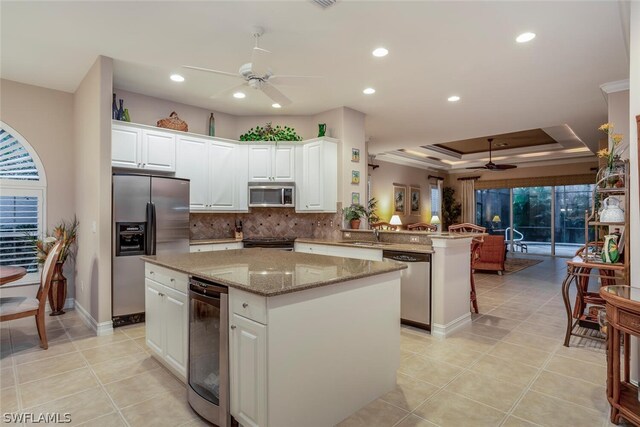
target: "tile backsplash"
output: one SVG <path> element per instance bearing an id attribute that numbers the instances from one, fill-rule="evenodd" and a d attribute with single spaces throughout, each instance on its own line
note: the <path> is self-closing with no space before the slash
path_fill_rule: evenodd
<path id="1" fill-rule="evenodd" d="M 298 237 L 335 239 L 340 238 L 340 231 L 342 224 L 342 215 L 339 210 L 335 213 L 296 213 L 294 208 L 251 208 L 250 213 L 190 213 L 190 240 L 228 238 L 234 236 L 234 227 L 236 219 L 243 221 L 243 232 L 245 238 L 265 237 Z"/>

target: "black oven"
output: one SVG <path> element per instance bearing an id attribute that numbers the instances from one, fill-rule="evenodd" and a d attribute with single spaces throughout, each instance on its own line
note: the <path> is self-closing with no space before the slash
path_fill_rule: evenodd
<path id="1" fill-rule="evenodd" d="M 116 256 L 125 256 L 146 255 L 146 222 L 126 223 L 117 222 L 116 225 L 116 230 L 117 234 L 116 239 Z"/>

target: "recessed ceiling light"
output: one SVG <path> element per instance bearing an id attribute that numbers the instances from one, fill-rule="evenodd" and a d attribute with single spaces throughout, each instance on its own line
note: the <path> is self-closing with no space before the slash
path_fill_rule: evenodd
<path id="1" fill-rule="evenodd" d="M 273 103 L 272 106 L 274 108 L 281 108 L 281 105 L 278 103 Z"/>
<path id="2" fill-rule="evenodd" d="M 186 79 L 182 76 L 178 74 L 172 74 L 170 77 L 171 80 L 175 82 L 184 82 L 185 80 Z"/>
<path id="3" fill-rule="evenodd" d="M 516 41 L 519 43 L 524 43 L 528 42 L 532 40 L 536 37 L 536 34 L 531 32 L 527 32 L 520 34 L 516 39 Z"/>
<path id="4" fill-rule="evenodd" d="M 246 97 L 245 93 L 241 92 L 237 92 L 233 94 L 233 97 L 238 99 L 242 99 Z"/>
<path id="5" fill-rule="evenodd" d="M 365 88 L 363 91 L 363 93 L 368 95 L 373 94 L 376 92 L 375 89 L 371 88 Z"/>
<path id="6" fill-rule="evenodd" d="M 378 57 L 383 57 L 387 55 L 389 53 L 387 49 L 383 47 L 379 47 L 372 51 L 373 56 Z"/>
<path id="7" fill-rule="evenodd" d="M 452 96 L 451 96 L 446 99 L 450 102 L 456 102 L 460 100 L 460 97 L 456 95 Z"/>

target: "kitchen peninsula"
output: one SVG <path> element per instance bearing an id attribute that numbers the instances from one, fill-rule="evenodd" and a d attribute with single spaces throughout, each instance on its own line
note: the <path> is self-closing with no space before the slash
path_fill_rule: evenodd
<path id="1" fill-rule="evenodd" d="M 263 249 L 236 250 L 144 257 L 148 305 L 178 290 L 187 294 L 189 277 L 228 287 L 228 325 L 221 315 L 220 329 L 227 325 L 229 335 L 230 412 L 242 425 L 263 426 L 285 426 L 294 425 L 317 426 L 335 425 L 364 405 L 394 388 L 400 356 L 400 274 L 404 264 Z M 186 375 L 188 309 L 184 305 L 184 313 L 163 324 L 164 311 L 147 307 L 147 343 L 158 359 L 185 381 Z M 221 303 L 220 312 L 226 311 Z"/>

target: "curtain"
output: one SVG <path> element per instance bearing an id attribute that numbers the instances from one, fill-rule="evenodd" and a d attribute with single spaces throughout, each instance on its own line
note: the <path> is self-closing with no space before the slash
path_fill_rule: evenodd
<path id="1" fill-rule="evenodd" d="M 470 179 L 461 181 L 462 185 L 461 190 L 462 212 L 462 223 L 468 223 L 475 224 L 475 210 L 476 206 L 475 201 L 475 180 Z"/>

